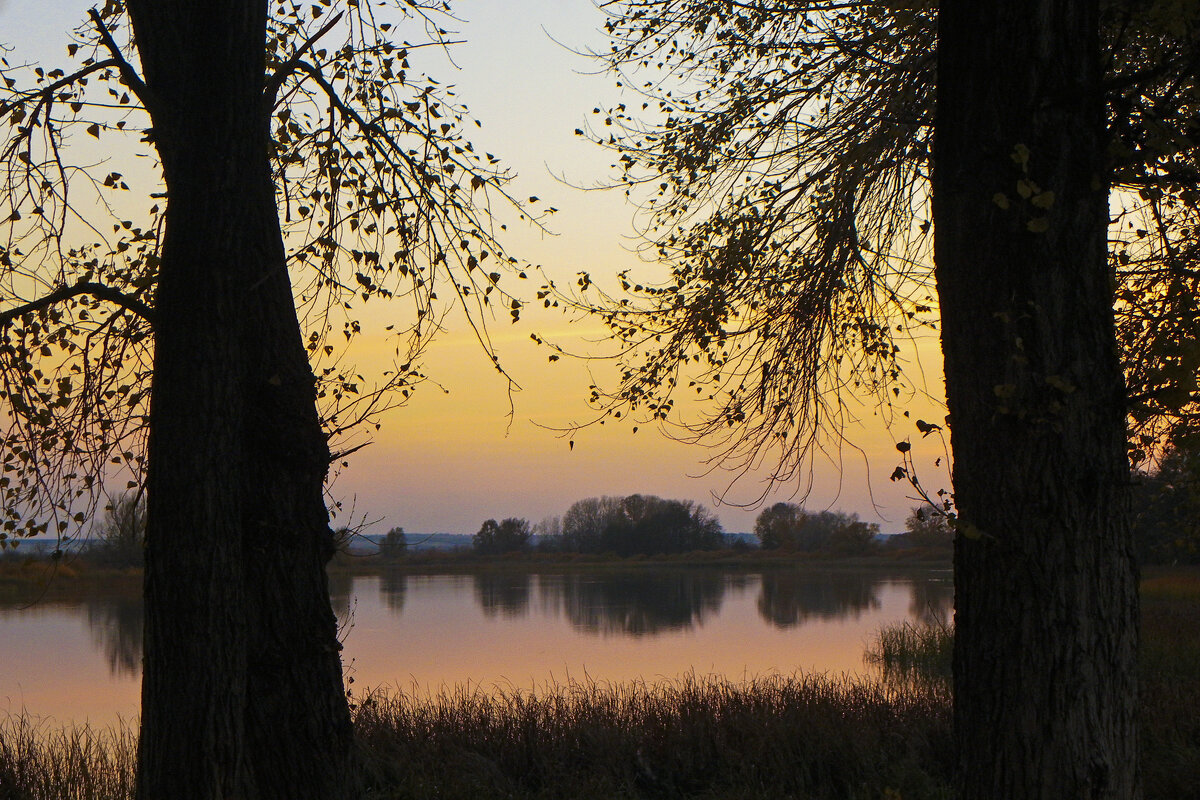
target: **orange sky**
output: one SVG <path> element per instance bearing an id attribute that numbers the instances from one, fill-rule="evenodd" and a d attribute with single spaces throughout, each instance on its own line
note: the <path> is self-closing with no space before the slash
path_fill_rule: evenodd
<path id="1" fill-rule="evenodd" d="M 584 341 L 590 326 L 555 315 L 528 314 L 514 327 L 504 314 L 490 328 L 500 356 L 523 390 L 515 395 L 511 421 L 505 386 L 458 317 L 451 315 L 446 332 L 428 351 L 423 370 L 449 392 L 426 384 L 407 407 L 388 413 L 372 445 L 355 454 L 331 490 L 358 519 L 381 520 L 370 532 L 382 533 L 395 524 L 414 532 L 472 532 L 488 517 L 523 516 L 533 521 L 562 512 L 577 498 L 605 494 L 646 493 L 712 503 L 732 477 L 720 472 L 703 477 L 705 450 L 675 443 L 648 426 L 634 436 L 628 426 L 593 427 L 574 436 L 574 447 L 538 425 L 559 427 L 591 418 L 585 401 L 592 378 L 612 382 L 610 366 L 565 361 L 547 363 L 548 352 L 529 341 L 531 331 Z M 569 185 L 593 186 L 611 177 L 612 154 L 574 135 L 595 106 L 606 107 L 618 96 L 613 77 L 596 74 L 596 64 L 565 49 L 604 49 L 603 16 L 589 0 L 461 0 L 453 7 L 466 21 L 459 27 L 466 42 L 452 51 L 457 71 L 439 55 L 420 64 L 442 81 L 457 84 L 459 97 L 484 126 L 472 135 L 476 146 L 500 157 L 518 175 L 511 188 L 515 196 L 535 195 L 561 210 L 550 221 L 554 237 L 512 225 L 505 241 L 512 254 L 542 267 L 554 280 L 568 284 L 580 269 L 602 277 L 626 268 L 653 271 L 633 254 L 633 210 L 620 192 L 584 192 Z M 819 464 L 808 507 L 856 511 L 889 532 L 902 529 L 912 489 L 886 480 L 900 460 L 893 442 L 916 433 L 909 422 L 890 435 L 869 406 L 861 409 L 862 429 L 847 431 L 866 456 L 847 451 L 841 476 L 833 463 Z M 0 4 L 0 40 L 19 44 L 18 56 L 58 62 L 65 40 L 60 27 L 84 18 L 89 3 L 81 0 Z M 924 376 L 909 376 L 926 392 L 941 397 L 940 357 L 934 339 L 922 343 Z M 366 348 L 385 354 L 386 306 L 365 308 Z M 917 447 L 917 459 L 933 489 L 946 486 L 949 478 L 931 468 L 943 445 L 930 440 Z M 756 511 L 723 506 L 716 509 L 728 531 L 750 531 Z M 939 420 L 945 412 L 928 399 L 912 407 L 913 416 Z M 729 500 L 754 499 L 762 489 L 752 475 Z M 782 488 L 769 499 L 789 499 L 795 486 Z M 531 296 L 541 282 L 531 277 L 525 293 Z"/>

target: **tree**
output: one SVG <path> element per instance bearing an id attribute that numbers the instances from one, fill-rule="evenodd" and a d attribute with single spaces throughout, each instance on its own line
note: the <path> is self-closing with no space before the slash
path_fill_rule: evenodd
<path id="1" fill-rule="evenodd" d="M 380 544 L 380 554 L 384 559 L 393 560 L 403 558 L 407 551 L 407 540 L 403 527 L 393 527 L 386 534 Z"/>
<path id="2" fill-rule="evenodd" d="M 1133 669 L 1137 600 L 1126 517 L 1125 398 L 1113 321 L 1119 322 L 1138 450 L 1156 447 L 1163 431 L 1195 423 L 1195 247 L 1189 233 L 1197 216 L 1195 13 L 1168 2 L 1096 2 L 944 3 L 729 3 L 712 0 L 630 0 L 609 5 L 610 65 L 646 96 L 640 115 L 623 104 L 607 111 L 594 138 L 616 151 L 626 191 L 644 202 L 648 254 L 668 266 L 667 281 L 649 287 L 623 275 L 624 297 L 608 297 L 582 273 L 574 306 L 601 314 L 621 348 L 618 385 L 591 397 L 602 415 L 682 424 L 685 438 L 713 446 L 712 461 L 742 472 L 770 460 L 775 481 L 802 480 L 814 454 L 841 445 L 850 393 L 875 398 L 888 414 L 909 388 L 903 373 L 906 337 L 923 327 L 942 327 L 958 520 L 957 719 L 964 797 L 1136 796 Z M 697 419 L 678 416 L 676 396 L 695 393 L 707 409 Z M 938 425 L 918 419 L 923 434 Z"/>
<path id="3" fill-rule="evenodd" d="M 324 566 L 335 549 L 322 490 L 334 442 L 404 398 L 421 378 L 413 363 L 442 313 L 435 289 L 445 286 L 475 320 L 495 303 L 515 319 L 521 306 L 483 265 L 512 263 L 488 232 L 487 196 L 503 196 L 503 175 L 461 137 L 462 108 L 408 66 L 408 47 L 393 44 L 378 9 L 349 0 L 341 10 L 225 0 L 201 5 L 173 0 L 107 0 L 69 49 L 74 71 L 4 66 L 4 166 L 0 213 L 8 234 L 0 254 L 6 308 L 0 312 L 0 377 L 10 426 L 3 440 L 5 535 L 66 531 L 117 468 L 146 490 L 145 640 L 139 769 L 140 797 L 342 797 L 347 791 L 351 732 Z M 413 302 L 414 321 L 398 333 L 396 366 L 371 387 L 347 362 L 333 335 L 351 343 L 360 331 L 354 303 L 395 298 Z M 95 138 L 115 153 L 141 149 L 151 167 L 117 172 L 85 151 L 72 163 L 72 145 Z M 395 3 L 397 17 L 414 16 L 438 42 L 440 3 Z M 157 201 L 140 225 L 124 194 L 140 180 Z"/>
<path id="4" fill-rule="evenodd" d="M 1195 450 L 1195 439 L 1173 444 L 1154 472 L 1139 472 L 1134 475 L 1133 534 L 1139 563 L 1195 563 L 1200 560 L 1200 461 Z"/>
<path id="5" fill-rule="evenodd" d="M 933 182 L 937 280 L 953 455 L 955 501 L 963 534 L 956 543 L 955 719 L 960 758 L 961 797 L 1137 797 L 1136 691 L 1137 587 L 1129 525 L 1124 385 L 1113 326 L 1113 297 L 1107 260 L 1108 144 L 1097 2 L 1026 0 L 1021 2 L 943 3 L 939 19 L 939 76 Z"/>
<path id="6" fill-rule="evenodd" d="M 952 547 L 954 538 L 954 529 L 952 521 L 946 512 L 927 504 L 913 509 L 906 520 L 906 532 L 903 537 L 906 544 L 921 547 Z"/>
<path id="7" fill-rule="evenodd" d="M 89 552 L 105 563 L 125 567 L 141 566 L 144 558 L 143 554 L 146 528 L 146 510 L 144 498 L 136 492 L 128 492 L 109 499 L 105 510 L 103 522 L 93 533 L 97 540 Z"/>
<path id="8" fill-rule="evenodd" d="M 828 540 L 828 549 L 835 554 L 846 555 L 864 555 L 874 552 L 877 547 L 877 537 L 879 533 L 879 525 L 875 523 L 867 523 L 858 519 L 857 514 L 851 514 L 843 520 L 841 524 L 835 528 Z"/>
<path id="9" fill-rule="evenodd" d="M 797 549 L 800 531 L 806 519 L 806 515 L 799 504 L 779 502 L 763 510 L 755 520 L 754 533 L 758 538 L 763 549 L 773 549 L 792 550 Z"/>
<path id="10" fill-rule="evenodd" d="M 667 281 L 651 285 L 622 274 L 623 297 L 610 297 L 584 272 L 575 297 L 552 285 L 570 307 L 600 314 L 621 346 L 619 379 L 613 388 L 593 387 L 592 400 L 603 416 L 670 421 L 682 439 L 711 447 L 711 462 L 740 473 L 766 460 L 776 463 L 773 482 L 802 479 L 816 452 L 840 449 L 848 413 L 845 394 L 866 395 L 886 410 L 912 390 L 903 369 L 914 347 L 910 335 L 938 327 L 931 254 L 930 161 L 936 67 L 936 2 L 838 4 L 814 0 L 781 7 L 755 2 L 733 5 L 717 0 L 623 0 L 606 4 L 612 47 L 604 57 L 622 85 L 645 96 L 639 115 L 626 103 L 597 114 L 604 124 L 579 132 L 614 150 L 624 190 L 643 205 L 646 255 L 670 266 Z M 1200 173 L 1192 137 L 1197 133 L 1194 64 L 1200 56 L 1196 15 L 1171 0 L 1137 3 L 1102 0 L 1113 207 L 1109 259 L 1119 281 L 1115 309 L 1131 400 L 1132 448 L 1137 459 L 1161 446 L 1175 430 L 1200 425 L 1200 394 L 1196 393 L 1200 331 L 1194 307 L 1200 252 L 1189 232 L 1200 222 Z M 684 416 L 679 402 L 694 394 L 704 411 Z"/>
<path id="11" fill-rule="evenodd" d="M 508 518 L 499 523 L 492 519 L 486 520 L 472 539 L 473 549 L 480 554 L 495 555 L 527 551 L 533 535 L 528 521 L 521 518 Z"/>
<path id="12" fill-rule="evenodd" d="M 562 517 L 562 549 L 570 552 L 611 553 L 622 556 L 638 554 L 653 555 L 720 548 L 725 543 L 720 521 L 707 509 L 691 501 L 669 500 L 655 496 L 634 494 L 623 498 L 589 498 L 575 502 Z"/>

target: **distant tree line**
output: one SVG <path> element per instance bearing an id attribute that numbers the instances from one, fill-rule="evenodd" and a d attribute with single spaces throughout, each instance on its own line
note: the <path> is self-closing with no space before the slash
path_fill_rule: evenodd
<path id="1" fill-rule="evenodd" d="M 531 527 L 526 519 L 510 518 L 497 523 L 494 519 L 486 520 L 473 538 L 473 549 L 480 554 L 498 554 L 530 550 L 536 533 L 538 549 L 545 552 L 611 554 L 619 556 L 668 554 L 722 548 L 726 543 L 720 522 L 708 509 L 691 501 L 665 499 L 650 495 L 636 494 L 624 497 L 594 497 L 576 501 L 562 517 L 553 517 Z"/>

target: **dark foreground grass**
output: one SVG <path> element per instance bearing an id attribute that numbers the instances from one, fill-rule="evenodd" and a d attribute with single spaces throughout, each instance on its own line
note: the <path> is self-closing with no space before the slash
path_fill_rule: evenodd
<path id="1" fill-rule="evenodd" d="M 659 684 L 569 683 L 531 691 L 488 692 L 461 688 L 430 697 L 377 693 L 360 698 L 355 711 L 362 797 L 383 800 L 406 798 L 522 798 L 693 798 L 719 800 L 788 798 L 913 800 L 949 798 L 954 758 L 949 694 L 946 680 L 870 680 L 797 675 L 736 682 L 694 676 Z M 1191 570 L 1151 572 L 1142 586 L 1143 642 L 1140 665 L 1142 762 L 1146 800 L 1200 800 L 1200 572 Z M 124 800 L 131 797 L 136 743 L 130 730 L 43 729 L 19 717 L 0 722 L 0 800 Z M 951 633 L 910 628 L 880 637 L 871 650 L 914 675 L 944 661 Z"/>
<path id="2" fill-rule="evenodd" d="M 32 722 L 27 717 L 0 718 L 0 800 L 132 800 L 136 759 L 136 733 L 128 726 L 97 730 L 84 726 L 67 729 L 47 729 Z"/>
<path id="3" fill-rule="evenodd" d="M 1142 640 L 1140 656 L 1142 764 L 1147 798 L 1178 798 L 1182 800 L 1200 800 L 1200 571 L 1193 569 L 1149 571 L 1142 585 Z"/>
<path id="4" fill-rule="evenodd" d="M 358 710 L 357 721 L 370 798 L 673 798 L 947 798 L 952 765 L 948 697 L 878 683 L 798 675 L 737 682 L 692 677 L 661 684 L 572 683 L 535 692 L 459 691 L 420 701 L 401 694 L 370 697 Z"/>

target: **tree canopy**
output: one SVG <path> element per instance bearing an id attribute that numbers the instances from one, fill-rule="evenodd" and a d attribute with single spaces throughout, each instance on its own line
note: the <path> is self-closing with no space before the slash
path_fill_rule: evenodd
<path id="1" fill-rule="evenodd" d="M 646 258 L 666 264 L 670 275 L 660 284 L 623 275 L 624 296 L 607 296 L 586 273 L 579 277 L 575 306 L 600 313 L 621 348 L 619 380 L 593 389 L 592 400 L 602 413 L 680 423 L 682 438 L 710 444 L 713 461 L 737 471 L 773 464 L 773 481 L 801 478 L 815 451 L 838 446 L 856 397 L 873 399 L 886 409 L 921 390 L 910 373 L 918 340 L 939 323 L 932 277 L 929 167 L 936 69 L 936 3 L 732 3 L 721 0 L 624 0 L 605 3 L 612 48 L 601 55 L 632 99 L 601 112 L 586 133 L 613 151 L 625 190 L 642 205 Z M 1157 452 L 1171 430 L 1195 426 L 1199 338 L 1193 306 L 1197 287 L 1197 98 L 1194 66 L 1200 54 L 1200 15 L 1194 2 L 1105 0 L 1102 6 L 1113 188 L 1109 259 L 1117 278 L 1116 315 L 1130 394 L 1135 459 Z M 1054 202 L 1035 182 L 1024 181 L 995 199 L 998 204 L 1032 203 L 1035 211 Z M 679 415 L 676 403 L 688 394 L 703 401 L 699 416 Z"/>
<path id="2" fill-rule="evenodd" d="M 612 553 L 623 556 L 638 554 L 653 555 L 720 548 L 725 542 L 719 520 L 708 509 L 691 501 L 664 499 L 656 496 L 636 494 L 624 497 L 588 498 L 576 501 L 561 518 L 561 534 L 550 538 L 547 547 L 572 552 L 595 553 Z"/>
<path id="3" fill-rule="evenodd" d="M 516 321 L 523 303 L 499 284 L 505 273 L 524 274 L 494 235 L 505 227 L 488 210 L 496 200 L 525 214 L 504 189 L 508 177 L 496 156 L 478 150 L 466 137 L 473 122 L 451 88 L 409 65 L 414 50 L 445 45 L 448 9 L 440 2 L 366 4 L 342 0 L 309 6 L 270 4 L 262 112 L 270 117 L 271 159 L 298 313 L 315 375 L 322 422 L 337 457 L 362 445 L 383 411 L 403 402 L 424 378 L 420 356 L 445 315 L 456 305 L 465 313 L 488 354 L 493 355 L 483 323 L 495 313 Z M 0 481 L 5 520 L 0 542 L 13 535 L 64 534 L 83 523 L 105 479 L 142 483 L 151 392 L 156 290 L 166 206 L 161 157 L 162 134 L 152 128 L 148 112 L 171 99 L 155 97 L 130 58 L 137 51 L 122 1 L 109 0 L 74 32 L 63 69 L 0 61 L 0 182 L 0 293 L 0 392 L 7 428 L 0 443 L 6 474 Z M 395 304 L 392 365 L 378 374 L 364 374 L 354 365 L 354 346 L 362 332 L 359 311 L 367 302 Z"/>

